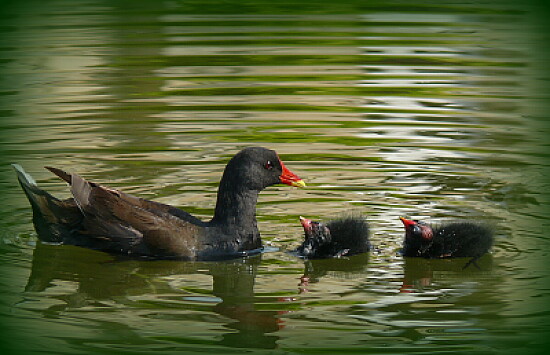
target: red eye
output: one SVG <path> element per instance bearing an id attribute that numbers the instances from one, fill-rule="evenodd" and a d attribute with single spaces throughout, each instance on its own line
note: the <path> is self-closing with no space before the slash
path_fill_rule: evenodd
<path id="1" fill-rule="evenodd" d="M 265 164 L 265 169 L 270 170 L 273 168 L 273 163 L 271 161 L 267 161 Z"/>

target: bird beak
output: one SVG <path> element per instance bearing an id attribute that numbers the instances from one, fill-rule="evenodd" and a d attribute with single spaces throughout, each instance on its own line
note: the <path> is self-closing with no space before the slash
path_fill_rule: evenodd
<path id="1" fill-rule="evenodd" d="M 311 222 L 313 222 L 309 219 L 305 218 L 301 216 L 300 217 L 300 221 L 303 227 L 306 231 L 311 229 Z"/>
<path id="2" fill-rule="evenodd" d="M 402 222 L 404 224 L 405 228 L 409 228 L 407 227 L 418 224 L 416 222 L 412 220 L 406 219 L 403 217 L 399 217 L 399 218 Z"/>
<path id="3" fill-rule="evenodd" d="M 286 167 L 281 160 L 280 163 L 282 169 L 282 173 L 279 178 L 281 183 L 286 184 L 290 186 L 293 186 L 302 188 L 306 187 L 306 183 L 295 174 L 288 169 Z"/>

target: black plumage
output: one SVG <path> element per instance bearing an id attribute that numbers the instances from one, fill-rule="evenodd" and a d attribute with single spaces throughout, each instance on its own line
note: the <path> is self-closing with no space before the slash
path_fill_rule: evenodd
<path id="1" fill-rule="evenodd" d="M 35 228 L 41 240 L 81 246 L 116 253 L 140 256 L 197 260 L 224 259 L 258 251 L 262 246 L 255 215 L 257 198 L 260 191 L 269 186 L 279 183 L 301 187 L 306 186 L 301 179 L 285 167 L 275 151 L 257 147 L 250 147 L 239 152 L 228 162 L 219 186 L 214 217 L 209 221 L 205 222 L 178 208 L 133 196 L 86 180 L 76 174 L 70 174 L 56 168 L 47 168 L 71 186 L 72 198 L 65 200 L 58 199 L 38 187 L 34 180 L 19 165 L 14 165 L 20 183 L 32 206 Z"/>
<path id="2" fill-rule="evenodd" d="M 493 229 L 483 224 L 474 222 L 464 221 L 447 223 L 439 226 L 432 226 L 421 221 L 407 219 L 400 217 L 405 227 L 405 237 L 402 252 L 403 256 L 434 258 L 448 258 L 469 257 L 473 258 L 466 266 L 470 264 L 489 251 L 493 244 Z"/>
<path id="3" fill-rule="evenodd" d="M 313 221 L 300 216 L 300 220 L 305 232 L 305 241 L 295 250 L 299 255 L 309 259 L 341 257 L 367 252 L 371 248 L 369 240 L 369 227 L 365 219 L 360 217 L 347 217 L 329 221 L 325 223 Z"/>

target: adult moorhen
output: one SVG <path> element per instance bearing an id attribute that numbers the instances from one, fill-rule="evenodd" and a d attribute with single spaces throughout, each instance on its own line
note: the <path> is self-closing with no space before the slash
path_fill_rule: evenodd
<path id="1" fill-rule="evenodd" d="M 434 227 L 420 221 L 407 219 L 400 217 L 405 229 L 405 234 L 404 245 L 402 251 L 403 256 L 421 257 L 430 258 L 444 258 L 469 257 L 473 258 L 463 267 L 466 268 L 469 264 L 474 263 L 476 260 L 489 251 L 493 243 L 493 230 L 486 226 L 478 223 L 468 222 L 455 222 Z"/>
<path id="2" fill-rule="evenodd" d="M 309 259 L 328 258 L 347 256 L 366 252 L 370 250 L 369 235 L 369 228 L 367 223 L 363 218 L 355 217 L 347 217 L 330 221 L 326 223 L 318 222 L 307 219 L 300 216 L 300 220 L 305 232 L 305 241 L 295 250 L 299 255 Z"/>
<path id="3" fill-rule="evenodd" d="M 71 174 L 52 167 L 45 167 L 70 185 L 73 198 L 61 201 L 38 187 L 33 179 L 18 165 L 14 164 L 20 183 L 32 206 L 34 224 L 40 240 L 75 245 L 115 253 L 137 256 L 191 260 L 211 260 L 231 258 L 259 251 L 262 246 L 255 215 L 257 198 L 260 191 L 269 186 L 279 183 L 305 188 L 305 184 L 300 178 L 285 167 L 275 151 L 259 147 L 248 147 L 239 152 L 228 162 L 219 185 L 214 216 L 210 221 L 204 222 L 184 211 L 175 207 L 140 198 L 85 180 L 77 174 Z"/>

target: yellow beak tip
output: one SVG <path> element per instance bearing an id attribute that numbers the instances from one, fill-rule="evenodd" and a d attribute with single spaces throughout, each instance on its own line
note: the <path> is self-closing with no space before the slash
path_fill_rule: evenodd
<path id="1" fill-rule="evenodd" d="M 301 188 L 305 188 L 307 186 L 303 180 L 292 181 L 292 186 L 298 187 Z"/>

